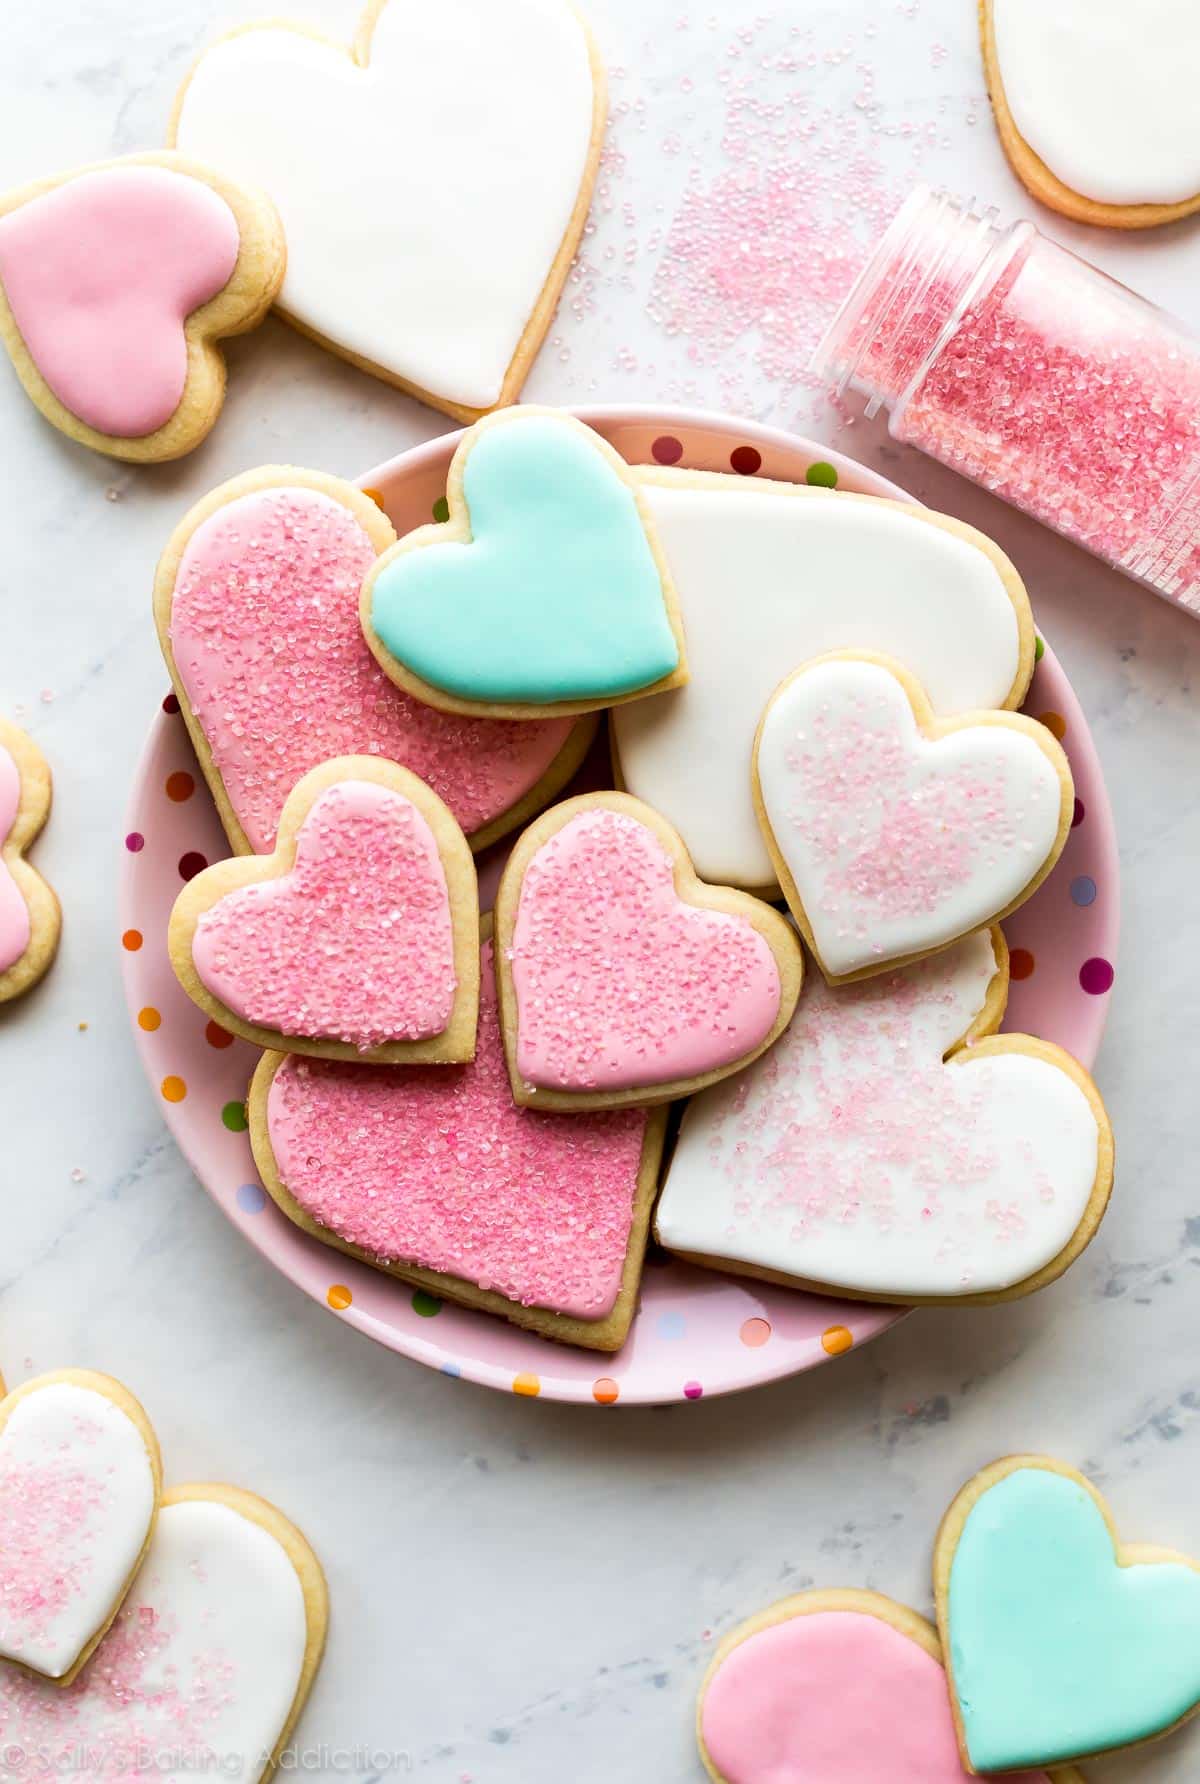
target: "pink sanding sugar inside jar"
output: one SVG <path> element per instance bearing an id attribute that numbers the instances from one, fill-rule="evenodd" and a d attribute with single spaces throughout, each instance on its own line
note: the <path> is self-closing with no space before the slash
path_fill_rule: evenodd
<path id="1" fill-rule="evenodd" d="M 918 187 L 896 216 L 817 351 L 815 369 L 866 396 L 868 416 L 886 406 L 892 435 L 925 451 L 1191 611 L 1200 614 L 1200 342 L 1174 319 L 1023 222 L 1001 229 L 994 211 L 980 212 L 946 194 Z"/>

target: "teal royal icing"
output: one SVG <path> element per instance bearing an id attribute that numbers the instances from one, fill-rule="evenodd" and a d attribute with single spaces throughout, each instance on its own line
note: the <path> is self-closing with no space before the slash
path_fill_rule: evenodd
<path id="1" fill-rule="evenodd" d="M 463 482 L 473 541 L 430 545 L 397 556 L 374 580 L 371 614 L 374 631 L 391 655 L 426 682 L 457 697 L 483 703 L 543 704 L 620 696 L 651 685 L 678 667 L 678 649 L 664 601 L 660 574 L 633 491 L 584 433 L 551 417 L 535 416 L 485 429 L 468 454 Z"/>
<path id="2" fill-rule="evenodd" d="M 1200 1574 L 1181 1564 L 1117 1565 L 1107 1523 L 1092 1498 L 1073 1480 L 1044 1469 L 1022 1468 L 983 1494 L 966 1520 L 951 1566 L 948 1610 L 950 1650 L 967 1751 L 973 1768 L 986 1772 L 1055 1764 L 1147 1739 L 1176 1723 L 1200 1701 Z"/>

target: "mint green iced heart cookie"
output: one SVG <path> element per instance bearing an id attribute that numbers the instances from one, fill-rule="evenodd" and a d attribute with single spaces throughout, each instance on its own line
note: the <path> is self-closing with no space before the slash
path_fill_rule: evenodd
<path id="1" fill-rule="evenodd" d="M 364 592 L 363 619 L 369 643 L 393 679 L 435 702 L 438 694 L 469 707 L 507 709 L 604 706 L 650 688 L 675 674 L 682 659 L 667 588 L 633 484 L 616 457 L 595 434 L 570 418 L 541 411 L 511 412 L 484 420 L 466 436 L 456 455 L 449 483 L 452 520 L 443 527 L 422 527 L 381 560 Z"/>
<path id="2" fill-rule="evenodd" d="M 937 1557 L 939 1613 L 965 1751 L 973 1770 L 988 1772 L 1054 1765 L 1153 1739 L 1190 1714 L 1200 1702 L 1200 1572 L 1183 1558 L 1147 1548 L 1118 1549 L 1101 1503 L 1080 1476 L 1022 1457 L 990 1484 L 971 1483 L 948 1515 Z M 977 1494 L 959 1528 L 959 1507 Z M 952 1547 L 946 1581 L 944 1550 Z"/>

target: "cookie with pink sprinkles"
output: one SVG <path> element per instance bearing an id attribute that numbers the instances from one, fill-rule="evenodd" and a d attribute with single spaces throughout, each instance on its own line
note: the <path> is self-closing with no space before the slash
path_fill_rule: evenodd
<path id="1" fill-rule="evenodd" d="M 109 1629 L 152 1540 L 161 1490 L 162 1463 L 154 1432 L 140 1404 L 115 1380 L 89 1371 L 66 1369 L 30 1380 L 0 1401 L 0 1657 L 61 1687 L 73 1682 Z"/>
<path id="2" fill-rule="evenodd" d="M 938 951 L 1014 912 L 1041 885 L 1058 860 L 1070 832 L 1074 803 L 1073 779 L 1065 753 L 1047 727 L 1021 714 L 986 710 L 938 719 L 918 681 L 893 658 L 837 651 L 800 666 L 781 683 L 767 704 L 754 743 L 754 797 L 757 816 L 781 887 L 804 939 L 831 984 L 858 980 Z"/>
<path id="3" fill-rule="evenodd" d="M 52 777 L 45 757 L 23 730 L 0 717 L 0 1006 L 32 989 L 50 969 L 57 951 L 61 927 L 60 905 L 54 892 L 25 856 L 47 821 L 52 803 Z"/>
<path id="4" fill-rule="evenodd" d="M 305 775 L 283 806 L 275 850 L 270 856 L 238 857 L 210 866 L 187 883 L 173 906 L 167 937 L 171 963 L 186 993 L 221 1026 L 263 1047 L 362 1061 L 414 1064 L 467 1062 L 474 1054 L 479 992 L 477 883 L 471 849 L 451 813 L 423 782 L 397 765 L 371 757 L 344 757 Z"/>
<path id="5" fill-rule="evenodd" d="M 518 841 L 505 870 L 496 900 L 497 970 L 502 1027 L 514 1099 L 521 1105 L 559 1111 L 663 1102 L 693 1093 L 747 1066 L 776 1042 L 794 1012 L 804 976 L 802 954 L 794 929 L 775 909 L 749 894 L 706 884 L 696 876 L 680 835 L 650 807 L 622 792 L 598 792 L 567 800 L 541 816 Z"/>
<path id="6" fill-rule="evenodd" d="M 555 1341 L 607 1352 L 621 1349 L 635 1312 L 665 1133 L 666 1108 L 597 1110 L 565 1117 L 520 1107 L 512 1099 L 497 1007 L 490 917 L 483 920 L 480 1018 L 476 1056 L 469 1065 L 398 1070 L 267 1052 L 253 1076 L 248 1102 L 252 1148 L 263 1183 L 276 1204 L 295 1225 L 328 1245 L 441 1298 L 497 1315 Z"/>

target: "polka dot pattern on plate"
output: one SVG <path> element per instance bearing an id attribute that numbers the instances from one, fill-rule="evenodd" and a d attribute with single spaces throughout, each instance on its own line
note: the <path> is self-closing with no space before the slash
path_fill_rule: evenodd
<path id="1" fill-rule="evenodd" d="M 599 1405 L 608 1406 L 615 1404 L 619 1397 L 619 1384 L 613 1378 L 603 1377 L 596 1380 L 593 1386 L 593 1397 Z"/>
<path id="2" fill-rule="evenodd" d="M 240 1210 L 251 1215 L 261 1213 L 266 1206 L 268 1198 L 262 1187 L 258 1183 L 247 1182 L 238 1186 L 235 1197 L 236 1203 Z"/>
<path id="3" fill-rule="evenodd" d="M 535 1374 L 523 1371 L 515 1376 L 512 1383 L 512 1391 L 519 1396 L 530 1397 L 536 1397 L 540 1394 L 541 1388 L 539 1377 Z"/>
<path id="4" fill-rule="evenodd" d="M 1015 981 L 1022 981 L 1031 977 L 1035 969 L 1035 958 L 1029 950 L 1022 948 L 1015 948 L 1010 951 L 1010 978 Z"/>
<path id="5" fill-rule="evenodd" d="M 353 1297 L 350 1288 L 343 1284 L 334 1284 L 329 1287 L 326 1298 L 330 1308 L 335 1311 L 344 1311 L 352 1305 Z"/>
<path id="6" fill-rule="evenodd" d="M 829 1356 L 837 1356 L 849 1351 L 853 1345 L 853 1336 L 849 1329 L 843 1325 L 831 1325 L 822 1334 L 821 1341 L 822 1347 Z"/>
<path id="7" fill-rule="evenodd" d="M 768 1321 L 760 1317 L 752 1317 L 742 1324 L 739 1334 L 742 1343 L 751 1348 L 760 1348 L 767 1343 L 771 1336 L 771 1327 Z"/>
<path id="8" fill-rule="evenodd" d="M 225 1128 L 233 1133 L 242 1133 L 247 1130 L 248 1124 L 245 1103 L 240 1101 L 229 1101 L 221 1108 L 221 1121 Z"/>
<path id="9" fill-rule="evenodd" d="M 1112 964 L 1106 959 L 1098 956 L 1087 959 L 1080 968 L 1079 981 L 1083 990 L 1090 995 L 1102 995 L 1108 992 L 1114 983 L 1115 973 Z"/>
<path id="10" fill-rule="evenodd" d="M 422 1289 L 417 1289 L 412 1296 L 411 1304 L 414 1312 L 423 1318 L 433 1318 L 441 1312 L 443 1304 L 440 1299 Z"/>

